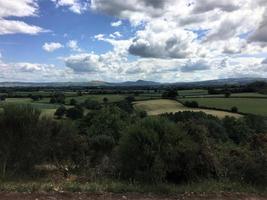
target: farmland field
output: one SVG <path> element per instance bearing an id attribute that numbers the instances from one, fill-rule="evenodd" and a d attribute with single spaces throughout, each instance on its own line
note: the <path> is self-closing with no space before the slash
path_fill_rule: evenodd
<path id="1" fill-rule="evenodd" d="M 35 108 L 40 109 L 42 112 L 42 116 L 46 115 L 47 116 L 53 116 L 53 115 L 55 111 L 59 106 L 60 105 L 44 103 L 40 102 L 34 102 L 32 99 L 28 98 L 7 98 L 5 102 L 0 102 L 0 113 L 2 110 L 1 106 L 2 107 L 7 104 L 29 104 Z"/>
<path id="2" fill-rule="evenodd" d="M 198 89 L 193 89 L 191 90 L 179 90 L 178 92 L 180 96 L 195 96 L 204 95 L 208 95 L 208 90 Z"/>
<path id="3" fill-rule="evenodd" d="M 183 101 L 197 101 L 201 107 L 202 106 L 213 108 L 225 109 L 230 110 L 232 106 L 236 106 L 240 112 L 254 114 L 265 116 L 267 116 L 267 99 L 253 98 L 185 98 L 187 99 L 183 99 Z"/>
<path id="4" fill-rule="evenodd" d="M 68 102 L 72 99 L 74 99 L 79 103 L 81 103 L 88 99 L 97 101 L 100 103 L 104 102 L 103 101 L 103 98 L 107 98 L 110 103 L 118 102 L 123 100 L 127 97 L 130 96 L 134 96 L 130 94 L 107 94 L 95 95 L 89 94 L 91 95 L 87 95 L 72 97 L 67 97 L 66 99 L 66 103 L 70 103 Z M 137 100 L 144 100 L 149 99 L 158 98 L 162 95 L 160 94 L 140 94 L 139 96 L 135 96 L 133 97 Z M 50 101 L 48 100 L 42 100 L 48 102 Z"/>
<path id="5" fill-rule="evenodd" d="M 205 109 L 202 109 L 188 108 L 176 101 L 172 100 L 161 99 L 159 100 L 151 100 L 135 102 L 134 105 L 135 109 L 140 110 L 145 110 L 148 114 L 149 115 L 157 115 L 165 113 L 170 113 L 187 111 L 200 112 L 202 111 L 203 112 L 222 118 L 226 116 L 229 116 L 240 117 L 241 115 L 228 112 Z"/>

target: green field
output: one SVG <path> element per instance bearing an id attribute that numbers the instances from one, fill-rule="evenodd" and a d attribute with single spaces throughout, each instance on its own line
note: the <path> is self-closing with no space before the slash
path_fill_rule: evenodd
<path id="1" fill-rule="evenodd" d="M 190 90 L 179 90 L 178 92 L 179 96 L 195 96 L 208 95 L 208 90 L 198 89 L 194 89 Z"/>
<path id="2" fill-rule="evenodd" d="M 106 98 L 108 99 L 108 102 L 113 103 L 118 102 L 124 100 L 126 97 L 131 96 L 135 96 L 133 97 L 137 100 L 143 100 L 157 98 L 161 97 L 161 94 L 141 94 L 137 96 L 136 96 L 129 94 L 108 94 L 94 95 L 90 94 L 92 95 L 87 95 L 72 97 L 67 97 L 66 100 L 67 105 L 69 103 L 71 99 L 75 99 L 78 103 L 81 103 L 88 99 L 98 101 L 99 103 L 103 103 L 103 99 Z M 45 99 L 44 99 L 40 101 L 42 101 L 43 102 L 49 102 L 49 100 Z"/>
<path id="3" fill-rule="evenodd" d="M 239 98 L 237 97 L 247 98 L 245 97 L 250 98 L 267 98 L 267 95 L 258 93 L 234 93 L 228 98 L 234 98 L 232 97 Z M 213 98 L 218 97 L 219 99 L 219 97 L 223 98 L 226 96 L 223 94 L 216 94 L 212 95 L 206 94 L 208 95 L 192 95 L 189 97 L 215 97 Z"/>
<path id="4" fill-rule="evenodd" d="M 29 104 L 35 108 L 41 110 L 42 112 L 42 116 L 46 115 L 47 116 L 53 116 L 55 111 L 59 106 L 60 105 L 52 104 L 51 104 L 39 102 L 38 101 L 36 102 L 29 98 L 7 98 L 5 102 L 0 102 L 0 111 L 2 111 L 2 107 L 5 105 L 10 104 Z"/>
<path id="5" fill-rule="evenodd" d="M 203 112 L 222 118 L 226 116 L 240 117 L 241 115 L 228 112 L 214 110 L 204 109 L 200 109 L 188 108 L 176 101 L 172 100 L 161 99 L 159 100 L 155 100 L 139 101 L 134 103 L 134 105 L 135 109 L 139 110 L 143 110 L 147 112 L 149 116 L 150 115 L 157 115 L 165 113 L 171 113 L 187 111 L 200 112 L 202 111 Z"/>
<path id="6" fill-rule="evenodd" d="M 254 114 L 265 116 L 267 116 L 267 99 L 255 98 L 187 98 L 182 100 L 183 101 L 196 101 L 198 102 L 200 106 L 204 106 L 206 107 L 223 109 L 230 110 L 232 106 L 236 106 L 240 112 Z"/>

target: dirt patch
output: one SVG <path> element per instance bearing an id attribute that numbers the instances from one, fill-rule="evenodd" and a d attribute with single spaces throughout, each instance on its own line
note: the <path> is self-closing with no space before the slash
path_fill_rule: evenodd
<path id="1" fill-rule="evenodd" d="M 189 193 L 177 196 L 171 196 L 173 197 L 165 196 L 144 195 L 136 194 L 127 194 L 123 195 L 106 193 L 104 194 L 100 194 L 78 193 L 67 193 L 62 193 L 0 193 L 0 200 L 267 200 L 267 196 L 250 195 L 237 193 L 231 193 L 209 194 L 195 194 Z"/>

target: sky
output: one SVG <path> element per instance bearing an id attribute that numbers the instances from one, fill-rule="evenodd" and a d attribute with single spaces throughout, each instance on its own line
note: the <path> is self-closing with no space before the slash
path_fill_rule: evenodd
<path id="1" fill-rule="evenodd" d="M 0 0 L 0 82 L 6 81 L 11 82 L 17 81 L 24 82 L 63 82 L 67 81 L 76 82 L 92 81 L 96 80 L 114 82 L 145 80 L 164 82 L 180 82 L 208 80 L 226 78 L 259 77 L 267 78 L 267 0 L 149 0 Z"/>

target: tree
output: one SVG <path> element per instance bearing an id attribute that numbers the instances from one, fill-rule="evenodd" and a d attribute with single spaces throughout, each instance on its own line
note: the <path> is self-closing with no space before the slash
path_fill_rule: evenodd
<path id="1" fill-rule="evenodd" d="M 39 145 L 45 135 L 41 135 L 38 129 L 38 122 L 40 118 L 40 110 L 35 109 L 28 105 L 6 105 L 4 109 L 3 115 L 1 116 L 0 123 L 0 165 L 1 175 L 5 175 L 7 171 L 19 172 L 23 171 L 25 173 L 31 172 L 33 168 L 35 163 L 42 159 L 41 152 L 39 148 Z"/>
<path id="2" fill-rule="evenodd" d="M 229 91 L 225 91 L 225 95 L 224 93 L 225 97 L 225 98 L 229 98 L 231 96 L 231 92 Z"/>
<path id="3" fill-rule="evenodd" d="M 50 102 L 48 103 L 53 104 L 57 103 L 56 102 L 56 98 L 55 97 L 51 97 Z"/>
<path id="4" fill-rule="evenodd" d="M 197 101 L 185 101 L 184 105 L 188 107 L 194 108 L 198 108 L 199 106 Z"/>
<path id="5" fill-rule="evenodd" d="M 101 108 L 101 104 L 97 101 L 89 99 L 86 99 L 83 104 L 84 107 L 91 110 L 99 110 Z"/>
<path id="6" fill-rule="evenodd" d="M 70 105 L 74 106 L 77 105 L 77 100 L 75 99 L 71 99 L 70 101 Z"/>
<path id="7" fill-rule="evenodd" d="M 74 106 L 76 107 L 70 108 L 66 111 L 66 115 L 67 117 L 72 119 L 74 120 L 79 119 L 83 117 L 83 112 L 84 112 L 82 108 L 80 107 Z"/>
<path id="8" fill-rule="evenodd" d="M 58 117 L 58 118 L 62 118 L 64 115 L 66 111 L 66 108 L 64 106 L 60 106 L 56 111 L 54 115 Z"/>
<path id="9" fill-rule="evenodd" d="M 178 95 L 178 93 L 176 89 L 169 89 L 163 93 L 162 96 L 164 98 L 168 98 L 175 99 Z"/>
<path id="10" fill-rule="evenodd" d="M 0 96 L 0 101 L 5 101 L 6 100 L 6 96 Z"/>
<path id="11" fill-rule="evenodd" d="M 103 100 L 104 104 L 107 104 L 108 102 L 109 101 L 107 97 L 104 97 Z"/>
<path id="12" fill-rule="evenodd" d="M 231 112 L 237 113 L 238 112 L 238 108 L 235 106 L 234 105 L 231 109 Z"/>

